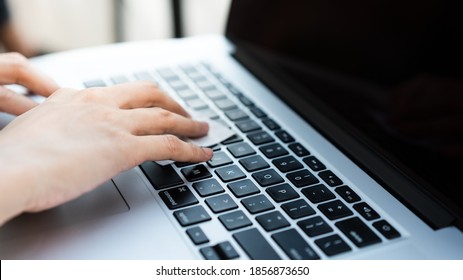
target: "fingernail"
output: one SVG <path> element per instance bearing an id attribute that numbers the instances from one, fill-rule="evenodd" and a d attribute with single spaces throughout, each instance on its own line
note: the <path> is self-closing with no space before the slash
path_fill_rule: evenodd
<path id="1" fill-rule="evenodd" d="M 200 122 L 201 131 L 204 133 L 207 133 L 209 130 L 209 124 L 206 122 Z"/>

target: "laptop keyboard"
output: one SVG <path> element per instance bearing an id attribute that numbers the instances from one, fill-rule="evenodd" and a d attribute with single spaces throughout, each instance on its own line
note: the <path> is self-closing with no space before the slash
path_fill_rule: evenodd
<path id="1" fill-rule="evenodd" d="M 157 83 L 166 91 L 179 97 L 187 107 L 202 113 L 213 119 L 221 122 L 235 130 L 236 135 L 213 147 L 214 157 L 206 163 L 196 164 L 178 162 L 174 164 L 162 166 L 154 162 L 145 162 L 139 166 L 160 197 L 204 259 L 233 259 L 241 257 L 237 250 L 236 245 L 251 259 L 321 259 L 346 254 L 379 243 L 384 243 L 401 236 L 397 230 L 348 186 L 332 171 L 278 123 L 270 117 L 270 113 L 263 110 L 207 63 L 199 63 L 134 73 L 132 77 L 118 75 L 105 80 L 94 80 L 83 83 L 87 87 L 103 86 L 135 80 L 149 80 Z M 210 245 L 210 232 L 204 231 L 202 225 L 217 219 L 229 234 L 229 239 Z M 276 245 L 282 250 L 274 250 Z"/>

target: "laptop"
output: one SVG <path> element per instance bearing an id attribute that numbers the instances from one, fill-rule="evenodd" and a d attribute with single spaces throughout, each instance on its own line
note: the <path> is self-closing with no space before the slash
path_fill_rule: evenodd
<path id="1" fill-rule="evenodd" d="M 138 80 L 152 80 L 191 112 L 199 112 L 233 131 L 233 136 L 212 146 L 215 155 L 211 161 L 197 164 L 146 162 L 113 178 L 95 190 L 56 208 L 36 214 L 24 214 L 10 221 L 0 229 L 0 259 L 362 259 L 463 259 L 463 201 L 459 176 L 462 166 L 461 96 L 462 92 L 462 21 L 455 3 L 448 1 L 329 1 L 292 1 L 234 0 L 231 5 L 225 36 L 213 35 L 187 38 L 123 43 L 62 52 L 33 59 L 34 65 L 55 78 L 62 86 L 78 88 L 109 85 Z"/>

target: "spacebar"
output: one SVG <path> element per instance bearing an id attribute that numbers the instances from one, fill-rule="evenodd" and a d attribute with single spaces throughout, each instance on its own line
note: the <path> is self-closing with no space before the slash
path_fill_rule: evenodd
<path id="1" fill-rule="evenodd" d="M 267 241 L 257 229 L 253 228 L 251 229 L 233 234 L 234 238 L 237 242 L 243 249 L 246 252 L 250 259 L 263 260 L 275 260 L 282 259 L 278 255 L 273 249 Z"/>

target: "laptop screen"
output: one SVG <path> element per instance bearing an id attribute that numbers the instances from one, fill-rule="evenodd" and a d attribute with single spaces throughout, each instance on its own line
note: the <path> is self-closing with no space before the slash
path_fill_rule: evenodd
<path id="1" fill-rule="evenodd" d="M 320 101 L 327 110 L 347 121 L 352 135 L 360 137 L 397 166 L 404 166 L 462 208 L 463 199 L 459 189 L 462 184 L 459 173 L 463 170 L 463 20 L 460 1 L 432 0 L 391 0 L 375 1 L 361 0 L 345 1 L 339 0 L 275 1 L 261 0 L 245 1 L 235 0 L 232 4 L 226 35 L 240 48 L 244 48 L 264 63 L 272 72 L 281 74 L 287 84 L 291 84 L 307 102 Z"/>

